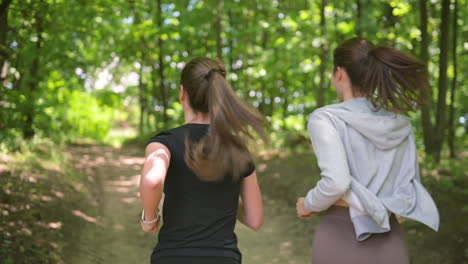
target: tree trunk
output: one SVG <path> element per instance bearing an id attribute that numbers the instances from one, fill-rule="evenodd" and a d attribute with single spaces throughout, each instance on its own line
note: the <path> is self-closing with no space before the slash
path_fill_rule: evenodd
<path id="1" fill-rule="evenodd" d="M 138 95 L 140 107 L 139 126 L 139 133 L 141 136 L 145 130 L 145 121 L 144 117 L 147 110 L 146 101 L 146 86 L 143 81 L 143 65 L 141 65 L 139 70 L 138 89 L 139 97 Z"/>
<path id="2" fill-rule="evenodd" d="M 457 59 L 457 55 L 456 50 L 457 52 L 458 27 L 457 23 L 458 17 L 458 1 L 454 0 L 454 13 L 452 23 L 452 32 L 453 36 L 452 41 L 452 55 L 454 76 L 453 76 L 451 89 L 450 96 L 449 121 L 448 143 L 449 149 L 450 158 L 456 158 L 455 139 L 455 94 L 457 83 L 457 74 L 458 68 Z"/>
<path id="3" fill-rule="evenodd" d="M 320 56 L 321 63 L 320 64 L 320 74 L 319 72 L 320 81 L 319 86 L 317 90 L 317 108 L 325 105 L 325 88 L 326 76 L 325 76 L 327 64 L 328 46 L 327 41 L 324 39 L 321 46 L 321 50 L 322 52 Z M 327 4 L 327 0 L 322 0 L 321 11 L 320 24 L 321 34 L 322 36 L 326 36 L 326 25 L 325 8 Z"/>
<path id="4" fill-rule="evenodd" d="M 440 159 L 441 152 L 444 141 L 444 137 L 446 125 L 446 98 L 448 85 L 447 66 L 448 68 L 449 38 L 449 34 L 450 26 L 449 28 L 450 8 L 450 0 L 443 0 L 442 3 L 441 26 L 440 28 L 441 36 L 439 44 L 440 48 L 439 67 L 438 97 L 436 117 L 435 144 L 436 151 L 435 156 L 437 163 Z"/>
<path id="5" fill-rule="evenodd" d="M 234 73 L 234 33 L 233 35 L 234 29 L 233 31 L 234 23 L 233 19 L 232 10 L 230 9 L 228 9 L 228 16 L 230 31 L 228 40 L 229 54 L 228 52 L 229 62 L 230 72 Z"/>
<path id="6" fill-rule="evenodd" d="M 286 120 L 288 116 L 288 111 L 289 99 L 287 91 L 285 91 L 285 92 L 282 96 L 283 103 L 282 106 L 282 118 L 283 124 L 282 128 L 285 130 L 287 129 L 286 124 Z M 287 72 L 285 72 L 284 75 L 284 87 L 289 87 Z"/>
<path id="7" fill-rule="evenodd" d="M 192 57 L 192 53 L 191 51 L 193 43 L 192 40 L 193 36 L 188 32 L 182 28 L 181 29 L 180 31 L 181 35 L 181 39 L 184 40 L 185 52 L 187 52 L 187 56 L 188 58 Z M 184 0 L 182 5 L 184 10 L 179 17 L 180 25 L 185 25 L 190 23 L 189 19 L 187 15 L 190 11 L 190 4 L 191 0 Z"/>
<path id="8" fill-rule="evenodd" d="M 265 102 L 267 97 L 268 91 L 268 85 L 266 81 L 266 76 L 262 76 L 261 78 L 260 85 L 260 91 L 262 95 L 259 105 L 259 111 L 264 115 L 266 115 Z M 268 43 L 269 39 L 268 29 L 264 29 L 261 34 L 261 44 L 262 50 L 267 50 Z M 268 19 L 269 15 L 269 13 L 267 9 L 262 9 L 262 13 L 265 19 Z"/>
<path id="9" fill-rule="evenodd" d="M 8 57 L 8 45 L 7 36 L 9 28 L 8 23 L 8 9 L 10 5 L 12 2 L 12 0 L 3 0 L 0 4 L 0 101 L 3 96 L 3 82 L 6 78 L 6 74 L 4 75 L 3 76 L 3 71 L 5 63 Z"/>
<path id="10" fill-rule="evenodd" d="M 429 59 L 429 53 L 428 49 L 429 45 L 428 24 L 428 15 L 427 4 L 428 0 L 419 0 L 420 18 L 421 43 L 421 49 L 420 51 L 421 55 L 420 55 L 422 60 L 427 63 Z"/>
<path id="11" fill-rule="evenodd" d="M 168 122 L 168 118 L 167 113 L 168 103 L 166 91 L 165 86 L 164 67 L 163 50 L 163 41 L 161 37 L 161 34 L 163 23 L 162 13 L 161 0 L 157 0 L 157 13 L 158 37 L 158 42 L 157 40 L 159 52 L 158 61 L 159 86 L 160 89 L 161 99 L 163 106 L 163 127 L 165 128 Z"/>
<path id="12" fill-rule="evenodd" d="M 383 4 L 383 15 L 385 18 L 384 23 L 384 27 L 387 28 L 394 28 L 397 22 L 398 18 L 398 17 L 393 14 L 394 7 L 387 1 L 386 0 Z"/>
<path id="13" fill-rule="evenodd" d="M 425 149 L 426 153 L 433 155 L 435 151 L 433 137 L 434 139 L 434 129 L 433 125 L 431 121 L 432 97 L 432 87 L 429 92 L 426 96 L 426 101 L 428 102 L 421 107 L 421 115 L 423 130 L 423 137 Z M 427 0 L 419 0 L 420 18 L 421 43 L 420 52 L 420 56 L 423 61 L 427 64 L 429 60 L 429 49 L 428 21 Z"/>
<path id="14" fill-rule="evenodd" d="M 246 58 L 244 61 L 245 62 L 247 67 L 250 67 L 250 60 L 252 57 L 252 39 L 255 39 L 255 36 L 248 36 L 247 40 L 246 41 L 246 50 L 245 54 Z M 251 82 L 250 74 L 245 70 L 243 71 L 245 76 L 244 83 L 244 99 L 247 100 L 249 95 L 250 90 Z M 248 15 L 245 24 L 246 22 L 246 27 L 244 28 L 248 29 L 252 27 L 252 19 L 250 15 Z M 255 6 L 249 6 L 250 10 L 254 10 L 253 11 L 251 11 L 256 13 L 256 6 L 254 1 L 249 1 L 249 4 L 253 4 Z"/>
<path id="15" fill-rule="evenodd" d="M 270 103 L 267 115 L 273 118 L 273 116 L 275 109 L 275 104 L 276 104 L 274 100 L 276 95 L 276 91 L 274 91 L 270 88 L 276 87 L 274 88 L 278 88 L 278 85 L 276 84 L 272 87 L 270 87 L 269 99 Z M 277 47 L 274 47 L 273 50 L 273 61 L 278 61 L 278 55 L 279 51 Z M 275 74 L 277 77 L 276 73 Z M 272 118 L 271 120 L 273 120 Z"/>
<path id="16" fill-rule="evenodd" d="M 142 35 L 138 39 L 137 46 L 141 47 L 140 48 L 140 55 L 137 54 L 136 58 L 140 61 L 140 67 L 138 70 L 138 100 L 140 108 L 139 120 L 138 129 L 140 135 L 144 133 L 145 127 L 145 115 L 147 106 L 146 105 L 146 89 L 145 84 L 143 81 L 143 70 L 145 58 L 145 50 L 148 50 L 145 46 L 145 40 Z M 134 11 L 134 24 L 138 26 L 141 24 L 140 10 L 138 10 L 135 4 L 134 0 L 130 1 L 131 6 Z"/>
<path id="17" fill-rule="evenodd" d="M 156 109 L 155 110 L 155 105 L 159 105 L 162 100 L 160 99 L 160 95 L 157 88 L 158 86 L 157 78 L 158 70 L 156 66 L 154 61 L 152 61 L 151 64 L 151 70 L 152 68 L 150 75 L 151 79 L 152 91 L 152 97 L 153 101 L 150 105 L 151 109 L 151 111 L 154 111 L 154 130 L 155 128 L 157 130 L 163 128 L 157 124 L 160 122 L 160 116 L 159 111 L 155 111 Z"/>
<path id="18" fill-rule="evenodd" d="M 9 7 L 12 1 L 13 0 L 2 0 L 0 4 L 0 102 L 4 101 L 5 96 L 4 85 L 4 81 L 7 77 L 7 66 L 6 62 L 8 57 L 8 41 L 7 36 L 9 30 L 8 21 L 8 15 Z M 5 118 L 6 112 L 0 109 L 0 116 L 1 120 L 0 123 L 0 130 L 4 129 L 6 122 L 3 120 L 8 120 Z"/>
<path id="19" fill-rule="evenodd" d="M 23 88 L 21 88 L 23 83 L 24 77 L 23 79 L 24 75 L 23 73 L 18 79 L 16 78 L 12 78 L 12 90 L 17 91 L 21 90 Z M 11 62 L 13 68 L 18 69 L 18 68 L 23 57 L 21 53 L 19 53 L 18 55 L 17 53 L 15 60 Z"/>
<path id="20" fill-rule="evenodd" d="M 215 23 L 216 35 L 216 42 L 217 58 L 222 61 L 223 58 L 222 53 L 222 48 L 223 46 L 221 34 L 222 34 L 222 22 L 223 4 L 223 0 L 217 0 L 216 17 Z"/>
<path id="21" fill-rule="evenodd" d="M 363 0 L 356 0 L 356 34 L 358 37 L 362 37 L 362 25 L 361 21 L 362 13 L 362 5 L 361 1 Z"/>
<path id="22" fill-rule="evenodd" d="M 43 18 L 42 14 L 38 11 L 36 11 L 35 16 L 35 26 L 37 37 L 37 41 L 35 47 L 35 56 L 33 60 L 30 68 L 26 94 L 27 100 L 25 107 L 25 120 L 23 128 L 23 134 L 24 138 L 28 139 L 33 137 L 35 133 L 33 126 L 34 122 L 35 114 L 35 105 L 37 92 L 40 80 L 39 81 L 40 59 L 40 54 L 42 46 L 43 39 L 42 35 L 44 31 L 43 24 Z M 44 4 L 41 1 L 40 4 Z M 42 6 L 38 7 L 42 9 Z"/>

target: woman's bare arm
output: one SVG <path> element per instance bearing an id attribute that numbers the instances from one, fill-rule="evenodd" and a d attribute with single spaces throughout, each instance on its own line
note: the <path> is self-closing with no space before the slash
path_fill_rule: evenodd
<path id="1" fill-rule="evenodd" d="M 146 149 L 146 158 L 140 180 L 140 195 L 142 202 L 144 213 L 145 213 L 144 220 L 150 221 L 156 218 L 157 214 L 157 209 L 162 196 L 163 188 L 166 175 L 170 160 L 171 155 L 167 147 L 160 143 L 150 143 Z M 151 229 L 143 231 L 157 231 L 158 223 L 156 223 Z"/>
<path id="2" fill-rule="evenodd" d="M 251 175 L 243 179 L 241 183 L 240 195 L 240 199 L 238 211 L 238 217 L 239 221 L 248 227 L 255 231 L 259 231 L 263 224 L 263 205 L 260 188 L 259 188 L 257 176 L 254 171 Z"/>

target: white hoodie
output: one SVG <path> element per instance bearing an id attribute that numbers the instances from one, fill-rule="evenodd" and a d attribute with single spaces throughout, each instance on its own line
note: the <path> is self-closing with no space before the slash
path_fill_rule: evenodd
<path id="1" fill-rule="evenodd" d="M 322 177 L 314 188 L 308 192 L 305 201 L 305 206 L 307 210 L 319 212 L 327 209 L 340 199 L 345 200 L 350 206 L 350 216 L 355 228 L 357 240 L 361 241 L 366 239 L 373 233 L 381 233 L 390 231 L 389 212 L 411 219 L 419 221 L 437 231 L 439 224 L 439 216 L 437 208 L 432 198 L 420 182 L 416 148 L 414 136 L 411 125 L 407 117 L 383 110 L 376 110 L 370 101 L 364 98 L 356 98 L 342 103 L 326 106 L 316 110 L 309 117 L 308 130 L 321 172 Z"/>

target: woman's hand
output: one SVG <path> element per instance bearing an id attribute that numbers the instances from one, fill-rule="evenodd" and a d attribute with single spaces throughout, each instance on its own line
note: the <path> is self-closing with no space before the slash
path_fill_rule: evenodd
<path id="1" fill-rule="evenodd" d="M 145 219 L 144 210 L 142 213 L 142 217 L 140 221 L 141 227 L 144 232 L 157 232 L 159 229 L 160 222 L 161 216 L 160 218 L 159 212 L 157 215 L 155 219 L 149 221 Z"/>
<path id="2" fill-rule="evenodd" d="M 298 218 L 302 219 L 306 219 L 312 215 L 317 214 L 317 212 L 309 211 L 304 208 L 304 197 L 299 197 L 296 203 L 296 209 Z"/>
<path id="3" fill-rule="evenodd" d="M 159 228 L 160 220 L 159 220 L 155 223 L 150 225 L 144 224 L 142 222 L 141 226 L 143 231 L 146 232 L 157 232 Z"/>

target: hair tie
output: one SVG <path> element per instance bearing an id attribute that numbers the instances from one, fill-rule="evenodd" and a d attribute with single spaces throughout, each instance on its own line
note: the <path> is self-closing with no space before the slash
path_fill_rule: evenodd
<path id="1" fill-rule="evenodd" d="M 221 74 L 222 72 L 221 70 L 215 69 L 210 69 L 207 74 L 206 76 L 206 80 L 207 78 L 208 80 L 213 72 L 217 72 Z"/>

